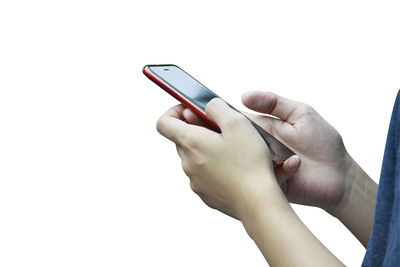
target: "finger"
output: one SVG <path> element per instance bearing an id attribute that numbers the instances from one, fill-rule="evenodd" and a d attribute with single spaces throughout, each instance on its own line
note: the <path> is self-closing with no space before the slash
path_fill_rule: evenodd
<path id="1" fill-rule="evenodd" d="M 183 119 L 182 114 L 185 107 L 182 105 L 178 105 L 171 108 L 158 119 L 157 124 L 157 131 L 163 136 L 179 145 L 181 144 L 181 139 L 183 135 L 188 132 L 188 124 L 181 119 Z"/>
<path id="2" fill-rule="evenodd" d="M 300 157 L 296 155 L 294 155 L 285 160 L 285 161 L 282 166 L 275 169 L 275 174 L 277 178 L 279 184 L 282 185 L 300 168 L 301 162 Z"/>
<path id="3" fill-rule="evenodd" d="M 243 115 L 229 107 L 228 104 L 221 99 L 219 98 L 214 98 L 207 104 L 205 109 L 206 115 L 220 127 L 222 131 L 228 127 L 228 124 L 232 125 L 234 124 L 230 122 L 237 122 L 241 120 L 239 119 L 245 118 Z"/>
<path id="4" fill-rule="evenodd" d="M 305 104 L 282 97 L 275 94 L 271 92 L 252 91 L 245 93 L 242 97 L 242 101 L 245 106 L 255 111 L 263 113 L 270 114 L 279 118 L 292 124 L 296 123 L 296 119 L 297 119 L 303 114 L 300 114 Z"/>
<path id="5" fill-rule="evenodd" d="M 183 116 L 183 110 L 186 108 L 182 105 L 177 105 L 172 108 L 162 115 L 157 122 L 157 128 L 158 132 L 168 139 L 172 141 L 181 147 L 184 148 L 194 143 L 201 143 L 205 140 L 209 140 L 219 135 L 214 131 L 195 125 L 191 125 L 185 122 Z"/>
<path id="6" fill-rule="evenodd" d="M 178 119 L 182 120 L 184 119 L 183 114 L 184 109 L 186 109 L 186 108 L 183 104 L 179 104 L 174 106 L 173 107 L 166 111 L 163 115 L 167 115 Z"/>
<path id="7" fill-rule="evenodd" d="M 190 124 L 196 125 L 209 128 L 209 125 L 198 115 L 189 109 L 187 108 L 183 110 L 183 117 L 186 122 Z"/>

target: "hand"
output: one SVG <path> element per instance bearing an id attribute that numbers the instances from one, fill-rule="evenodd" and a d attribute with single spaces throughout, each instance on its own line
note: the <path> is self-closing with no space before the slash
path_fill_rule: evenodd
<path id="1" fill-rule="evenodd" d="M 292 156 L 286 159 L 283 163 L 276 166 L 274 168 L 275 175 L 280 185 L 284 185 L 286 180 L 300 168 L 301 162 L 300 158 L 296 155 L 292 155 Z M 214 131 L 214 128 L 210 126 L 200 117 L 189 109 L 186 108 L 181 111 L 180 117 L 187 122 L 187 123 L 204 127 Z M 287 148 L 279 142 L 274 142 L 274 148 L 269 147 L 271 153 L 276 155 L 280 158 L 285 158 L 287 154 Z M 247 117 L 251 117 L 251 114 L 246 114 Z"/>
<path id="2" fill-rule="evenodd" d="M 268 92 L 262 92 L 254 91 L 243 94 L 242 101 L 245 106 L 255 111 L 274 116 L 250 115 L 253 120 L 276 138 L 293 150 L 301 159 L 301 165 L 300 169 L 289 177 L 283 185 L 284 192 L 289 200 L 294 203 L 316 206 L 320 207 L 333 214 L 350 187 L 346 178 L 347 173 L 353 163 L 345 148 L 341 137 L 337 131 L 329 124 L 312 108 L 305 104 L 287 99 Z"/>
<path id="3" fill-rule="evenodd" d="M 201 126 L 188 124 L 183 119 L 184 105 L 178 105 L 166 112 L 157 122 L 157 129 L 161 134 L 175 143 L 177 147 L 178 153 L 182 160 L 183 170 L 190 179 L 191 188 L 208 206 L 221 211 L 233 217 L 240 219 L 241 215 L 247 212 L 258 198 L 271 190 L 280 191 L 276 182 L 268 147 L 255 129 L 243 115 L 233 110 L 224 102 L 217 98 L 210 101 L 206 108 L 206 115 L 218 124 L 221 130 L 220 134 Z"/>

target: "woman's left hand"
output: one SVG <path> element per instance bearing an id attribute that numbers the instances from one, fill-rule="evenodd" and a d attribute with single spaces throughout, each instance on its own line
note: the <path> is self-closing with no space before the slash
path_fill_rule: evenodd
<path id="1" fill-rule="evenodd" d="M 239 219 L 246 213 L 251 212 L 252 207 L 260 197 L 272 190 L 281 190 L 276 180 L 268 147 L 255 129 L 250 123 L 246 117 L 230 108 L 223 100 L 216 98 L 209 102 L 206 108 L 206 115 L 220 127 L 221 134 L 201 126 L 189 124 L 184 121 L 183 112 L 186 108 L 182 105 L 177 105 L 165 113 L 157 122 L 157 130 L 164 136 L 175 143 L 178 153 L 182 160 L 183 170 L 190 179 L 190 184 L 193 191 L 209 206 L 235 218 Z"/>

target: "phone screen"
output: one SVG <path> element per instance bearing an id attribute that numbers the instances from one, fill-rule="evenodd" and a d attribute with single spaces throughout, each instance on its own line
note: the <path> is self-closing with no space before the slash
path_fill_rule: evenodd
<path id="1" fill-rule="evenodd" d="M 218 96 L 187 73 L 180 68 L 176 66 L 172 65 L 166 66 L 149 66 L 150 70 L 157 76 L 172 87 L 177 91 L 188 99 L 199 108 L 204 111 L 207 104 L 211 99 L 218 97 Z"/>

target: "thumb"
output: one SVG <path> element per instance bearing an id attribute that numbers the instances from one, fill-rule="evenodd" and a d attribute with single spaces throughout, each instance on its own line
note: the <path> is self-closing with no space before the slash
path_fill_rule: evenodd
<path id="1" fill-rule="evenodd" d="M 301 112 L 306 105 L 300 102 L 294 101 L 277 95 L 271 92 L 254 91 L 250 91 L 245 93 L 242 97 L 242 101 L 245 106 L 252 110 L 263 113 L 272 115 L 277 117 L 284 121 L 286 121 L 293 124 L 301 116 Z"/>
<path id="2" fill-rule="evenodd" d="M 286 159 L 282 166 L 275 168 L 275 174 L 279 184 L 281 185 L 285 182 L 299 169 L 301 164 L 301 160 L 299 156 L 295 155 L 294 155 L 287 159 Z"/>
<path id="3" fill-rule="evenodd" d="M 234 121 L 238 121 L 240 117 L 246 118 L 241 114 L 233 109 L 225 102 L 222 99 L 218 98 L 213 98 L 206 106 L 205 110 L 207 117 L 208 117 L 213 121 L 220 127 L 222 131 L 228 127 L 231 123 L 229 122 Z"/>

